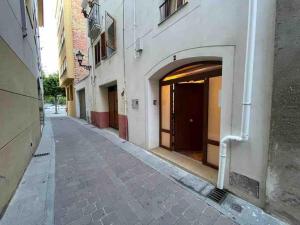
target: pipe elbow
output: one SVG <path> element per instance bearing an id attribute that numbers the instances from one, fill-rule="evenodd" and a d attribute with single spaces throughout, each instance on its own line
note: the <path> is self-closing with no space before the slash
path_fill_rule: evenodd
<path id="1" fill-rule="evenodd" d="M 243 138 L 240 136 L 234 136 L 228 135 L 230 136 L 225 136 L 225 137 L 221 139 L 221 144 L 226 143 L 231 140 L 236 141 L 243 141 Z"/>

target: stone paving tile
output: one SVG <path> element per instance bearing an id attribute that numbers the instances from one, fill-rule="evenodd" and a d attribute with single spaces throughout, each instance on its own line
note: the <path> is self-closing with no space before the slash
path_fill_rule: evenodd
<path id="1" fill-rule="evenodd" d="M 56 143 L 56 163 L 55 216 L 55 225 L 150 225 L 172 225 L 221 224 L 228 225 L 236 223 L 222 215 L 194 193 L 148 166 L 128 153 L 122 150 L 100 135 L 65 117 L 66 118 L 52 118 L 53 129 Z"/>

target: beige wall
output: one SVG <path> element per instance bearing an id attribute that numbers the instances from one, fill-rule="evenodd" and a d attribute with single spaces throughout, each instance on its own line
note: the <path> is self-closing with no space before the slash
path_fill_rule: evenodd
<path id="1" fill-rule="evenodd" d="M 9 47 L 3 39 L 0 39 L 0 125 L 1 129 L 0 136 L 0 213 L 5 207 L 15 190 L 28 164 L 32 154 L 38 145 L 41 134 L 40 125 L 38 93 L 37 90 L 37 81 L 35 77 L 30 71 Z"/>
<path id="2" fill-rule="evenodd" d="M 208 115 L 208 139 L 216 141 L 220 141 L 220 124 L 221 108 L 220 95 L 222 83 L 222 76 L 218 77 L 209 78 L 209 94 Z M 220 165 L 219 164 L 219 147 L 212 145 L 208 144 L 207 149 L 207 162 L 216 166 Z"/>

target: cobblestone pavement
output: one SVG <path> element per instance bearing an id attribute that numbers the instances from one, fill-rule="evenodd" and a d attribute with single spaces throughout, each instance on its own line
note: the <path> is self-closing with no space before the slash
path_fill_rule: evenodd
<path id="1" fill-rule="evenodd" d="M 56 145 L 55 212 L 55 225 L 142 225 L 146 224 L 153 225 L 169 225 L 173 224 L 180 225 L 229 225 L 235 223 L 210 206 L 196 194 L 153 169 L 123 150 L 113 144 L 103 137 L 66 117 L 65 118 L 51 118 Z"/>

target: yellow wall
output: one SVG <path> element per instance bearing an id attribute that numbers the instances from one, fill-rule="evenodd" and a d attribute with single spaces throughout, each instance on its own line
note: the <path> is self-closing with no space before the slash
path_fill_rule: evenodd
<path id="1" fill-rule="evenodd" d="M 59 56 L 59 67 L 60 69 L 66 57 L 67 67 L 67 68 L 64 74 L 60 76 L 60 85 L 66 88 L 71 84 L 74 86 L 74 60 L 73 45 L 72 22 L 72 13 L 71 0 L 62 0 L 63 8 L 63 13 L 62 20 L 63 26 L 56 28 L 59 30 L 58 33 L 58 42 L 59 42 L 62 35 L 62 32 L 64 32 L 65 42 L 62 50 Z M 74 117 L 76 116 L 76 114 L 75 99 L 74 96 L 72 101 L 67 101 L 67 103 L 68 115 Z M 59 11 L 57 16 L 59 19 L 60 15 L 60 12 Z M 74 95 L 74 88 L 73 89 L 73 97 Z"/>
<path id="2" fill-rule="evenodd" d="M 0 213 L 11 198 L 35 150 L 39 142 L 41 134 L 40 125 L 39 104 L 36 78 L 20 60 L 1 38 L 0 39 L 0 87 L 0 125 L 1 129 L 0 136 Z"/>

